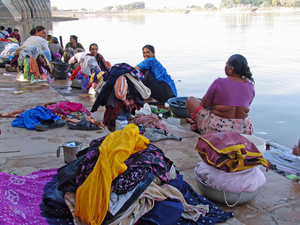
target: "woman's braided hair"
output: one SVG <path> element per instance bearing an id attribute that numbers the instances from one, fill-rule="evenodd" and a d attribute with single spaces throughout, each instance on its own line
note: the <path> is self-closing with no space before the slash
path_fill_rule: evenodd
<path id="1" fill-rule="evenodd" d="M 249 67 L 248 68 L 248 63 L 245 57 L 239 54 L 234 54 L 236 55 L 232 55 L 228 60 L 228 64 L 229 68 L 234 67 L 234 71 L 235 73 L 241 75 L 243 79 L 244 78 L 251 80 L 253 83 L 254 81 L 252 74 Z"/>

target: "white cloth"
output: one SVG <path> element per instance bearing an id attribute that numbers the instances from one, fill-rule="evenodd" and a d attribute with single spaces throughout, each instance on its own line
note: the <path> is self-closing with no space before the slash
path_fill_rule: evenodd
<path id="1" fill-rule="evenodd" d="M 81 73 L 87 76 L 91 76 L 93 72 L 99 71 L 101 70 L 97 62 L 95 57 L 93 56 L 85 56 L 85 57 L 80 59 L 79 64 L 79 65 L 81 68 Z"/>
<path id="2" fill-rule="evenodd" d="M 125 76 L 133 83 L 135 87 L 141 95 L 144 98 L 142 99 L 147 99 L 149 98 L 151 94 L 151 90 L 143 84 L 141 80 L 138 80 L 131 75 L 130 73 L 126 73 Z"/>
<path id="3" fill-rule="evenodd" d="M 262 171 L 258 167 L 254 167 L 249 169 L 235 172 L 227 172 L 206 164 L 205 162 L 199 162 L 195 169 L 195 173 L 198 178 L 206 183 L 208 186 L 227 191 L 235 193 L 246 192 L 253 192 L 266 183 L 266 179 Z"/>
<path id="4" fill-rule="evenodd" d="M 1 33 L 5 36 L 7 35 L 9 38 L 9 33 L 5 30 L 1 30 Z M 6 37 L 4 37 L 4 38 L 5 38 Z"/>
<path id="5" fill-rule="evenodd" d="M 30 36 L 30 37 L 26 39 L 26 40 L 23 44 L 22 46 L 28 46 L 26 47 L 33 46 L 34 46 L 41 49 L 42 50 L 46 50 L 50 51 L 48 46 L 48 42 L 43 38 L 39 36 Z"/>
<path id="6" fill-rule="evenodd" d="M 73 56 L 72 56 L 68 62 L 71 63 L 79 63 L 82 57 L 83 58 L 88 54 L 85 52 L 80 52 L 78 53 L 77 53 Z"/>

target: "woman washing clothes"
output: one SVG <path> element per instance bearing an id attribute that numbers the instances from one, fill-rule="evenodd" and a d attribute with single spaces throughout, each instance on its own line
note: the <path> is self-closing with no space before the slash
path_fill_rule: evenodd
<path id="1" fill-rule="evenodd" d="M 51 54 L 48 46 L 48 42 L 46 40 L 47 32 L 46 34 L 46 29 L 42 26 L 37 26 L 30 31 L 31 36 L 24 41 L 23 46 L 29 47 L 30 46 L 34 46 L 41 49 L 43 54 L 45 55 L 49 62 L 50 60 L 51 62 Z"/>
<path id="2" fill-rule="evenodd" d="M 106 61 L 105 60 L 103 56 L 99 53 L 98 52 L 98 45 L 96 43 L 92 43 L 89 48 L 90 53 L 87 55 L 93 56 L 95 57 L 98 64 L 102 71 L 106 71 L 107 69 L 111 67 L 111 66 L 110 62 Z"/>
<path id="3" fill-rule="evenodd" d="M 155 48 L 151 45 L 146 45 L 142 48 L 144 60 L 134 67 L 143 73 L 145 77 L 142 81 L 144 85 L 148 87 L 151 91 L 151 97 L 161 102 L 166 102 L 169 98 L 177 96 L 177 92 L 175 84 L 171 77 L 167 72 L 160 62 L 156 59 L 155 54 Z"/>
<path id="4" fill-rule="evenodd" d="M 196 123 L 200 134 L 203 135 L 212 132 L 238 132 L 244 134 L 253 134 L 253 124 L 248 115 L 249 111 L 249 107 L 252 102 L 255 95 L 254 84 L 254 80 L 246 59 L 243 55 L 235 54 L 230 57 L 226 63 L 225 70 L 226 78 L 218 78 L 213 82 L 204 96 L 201 101 L 194 97 L 189 97 L 186 101 L 186 108 L 188 113 Z"/>
<path id="5" fill-rule="evenodd" d="M 75 54 L 75 50 L 79 48 L 84 50 L 83 51 L 83 52 L 85 51 L 83 47 L 79 42 L 78 44 L 78 37 L 75 35 L 71 35 L 70 38 L 70 42 L 67 43 L 65 47 L 64 57 L 64 61 L 67 62 L 68 62 L 69 59 Z"/>

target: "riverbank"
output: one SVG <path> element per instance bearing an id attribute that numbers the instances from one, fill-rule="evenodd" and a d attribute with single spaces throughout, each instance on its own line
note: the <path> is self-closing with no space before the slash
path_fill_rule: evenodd
<path id="1" fill-rule="evenodd" d="M 31 19 L 27 19 L 19 21 L 9 20 L 4 20 L 0 19 L 0 22 L 1 26 L 8 27 L 15 27 L 15 26 L 27 24 L 32 23 L 40 24 L 54 22 L 58 22 L 74 20 L 78 20 L 78 18 L 74 17 L 55 16 L 50 17 L 52 18 L 47 18 Z"/>
<path id="2" fill-rule="evenodd" d="M 37 170 L 46 169 L 58 168 L 65 165 L 63 157 L 56 158 L 56 150 L 60 144 L 71 141 L 75 141 L 84 143 L 82 149 L 89 146 L 90 142 L 95 139 L 109 134 L 109 130 L 96 131 L 74 130 L 65 127 L 59 128 L 54 131 L 49 130 L 41 132 L 18 127 L 12 127 L 12 121 L 16 118 L 10 118 L 0 117 L 0 129 L 2 132 L 0 136 L 0 147 L 2 154 L 0 161 L 0 171 L 7 173 L 14 173 L 18 175 L 27 175 Z M 260 167 L 266 178 L 267 182 L 261 188 L 256 198 L 246 203 L 239 204 L 233 207 L 229 207 L 224 204 L 214 202 L 217 206 L 226 211 L 233 211 L 236 216 L 221 225 L 266 224 L 270 225 L 283 224 L 300 224 L 299 216 L 300 184 L 292 181 L 272 171 L 266 172 L 265 167 Z M 70 87 L 71 80 L 55 80 L 50 83 L 32 83 L 16 81 L 17 72 L 12 72 L 8 73 L 2 68 L 0 68 L 0 95 L 2 102 L 0 106 L 0 113 L 29 108 L 49 102 L 63 102 L 68 101 L 82 103 L 87 109 L 91 108 L 95 100 L 94 96 L 80 90 L 77 94 L 73 91 L 66 92 Z M 182 137 L 181 141 L 171 139 L 157 141 L 153 143 L 163 151 L 168 158 L 172 160 L 182 175 L 185 181 L 191 185 L 195 191 L 202 195 L 202 191 L 198 188 L 194 174 L 194 169 L 198 162 L 202 161 L 195 148 L 199 135 L 181 126 L 163 119 L 163 122 L 169 130 L 169 134 Z M 105 111 L 105 107 L 100 107 L 98 111 L 93 113 L 93 118 L 97 120 L 102 120 Z M 11 94 L 15 91 L 22 91 L 22 94 Z"/>

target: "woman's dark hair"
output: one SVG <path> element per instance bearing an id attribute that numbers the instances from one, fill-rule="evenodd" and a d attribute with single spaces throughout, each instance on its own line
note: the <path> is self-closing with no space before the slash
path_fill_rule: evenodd
<path id="1" fill-rule="evenodd" d="M 14 29 L 14 31 L 18 31 L 19 33 L 19 30 L 18 29 Z"/>
<path id="2" fill-rule="evenodd" d="M 246 78 L 254 82 L 254 78 L 253 80 L 252 74 L 249 67 L 248 68 L 248 63 L 245 57 L 239 54 L 234 54 L 236 55 L 232 55 L 228 60 L 228 66 L 229 68 L 233 67 L 235 73 L 240 75 L 243 77 L 241 78 Z"/>
<path id="3" fill-rule="evenodd" d="M 38 32 L 39 32 L 46 29 L 44 28 L 46 27 L 41 26 L 37 26 L 30 31 L 30 35 L 35 35 L 37 31 Z"/>
<path id="4" fill-rule="evenodd" d="M 13 28 L 9 27 L 8 26 L 7 31 L 9 34 L 12 33 L 12 29 Z"/>
<path id="5" fill-rule="evenodd" d="M 90 50 L 93 45 L 97 46 L 98 49 L 98 45 L 96 43 L 92 43 L 91 45 L 90 43 L 89 50 Z"/>
<path id="6" fill-rule="evenodd" d="M 52 38 L 50 34 L 48 34 L 47 36 L 51 41 Z"/>
<path id="7" fill-rule="evenodd" d="M 72 37 L 77 43 L 78 37 L 76 35 L 72 35 L 69 37 Z"/>
<path id="8" fill-rule="evenodd" d="M 151 52 L 155 53 L 155 50 L 153 46 L 151 45 L 145 45 L 142 49 L 143 51 L 144 48 L 148 48 Z"/>

